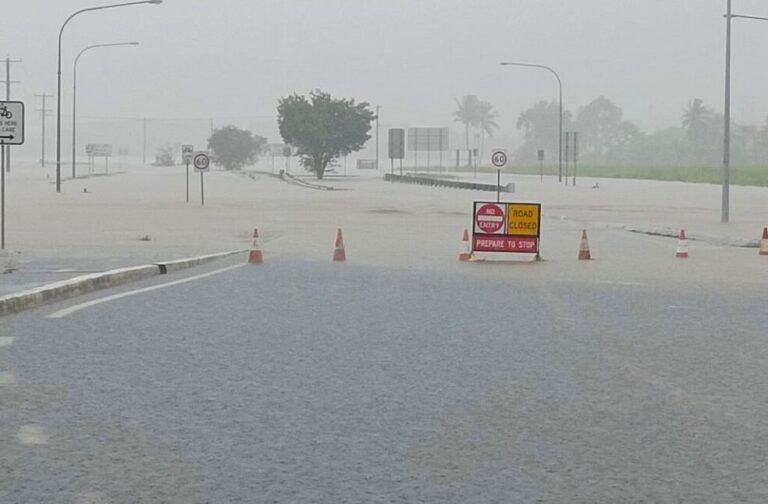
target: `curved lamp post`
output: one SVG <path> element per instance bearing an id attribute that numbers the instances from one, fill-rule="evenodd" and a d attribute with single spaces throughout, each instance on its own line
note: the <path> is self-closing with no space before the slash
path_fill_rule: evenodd
<path id="1" fill-rule="evenodd" d="M 721 220 L 724 224 L 729 222 L 729 205 L 730 197 L 729 193 L 730 185 L 730 156 L 731 152 L 730 139 L 730 115 L 731 105 L 730 101 L 731 87 L 731 20 L 735 18 L 768 21 L 766 17 L 732 14 L 732 0 L 727 0 L 727 13 L 723 16 L 726 20 L 726 43 L 725 66 L 725 88 L 724 111 L 723 168 L 722 196 L 721 209 Z"/>
<path id="2" fill-rule="evenodd" d="M 108 5 L 82 9 L 75 12 L 69 16 L 61 26 L 58 37 L 57 72 L 57 137 L 56 142 L 57 146 L 56 161 L 56 191 L 61 193 L 61 96 L 61 60 L 62 38 L 64 30 L 69 21 L 81 13 L 120 7 L 144 4 L 161 4 L 163 0 L 144 0 L 138 1 Z"/>
<path id="3" fill-rule="evenodd" d="M 72 179 L 76 178 L 76 115 L 77 93 L 77 68 L 78 62 L 83 53 L 91 49 L 118 46 L 138 46 L 140 42 L 122 42 L 116 43 L 97 44 L 86 47 L 80 51 L 74 61 L 73 70 L 73 88 L 72 121 Z"/>
<path id="4" fill-rule="evenodd" d="M 559 153 L 558 158 L 559 178 L 559 182 L 562 182 L 562 138 L 563 116 L 562 93 L 562 82 L 559 75 L 550 67 L 545 65 L 511 62 L 501 62 L 500 66 L 515 66 L 545 69 L 552 73 L 556 77 L 559 87 L 559 134 L 558 145 Z"/>

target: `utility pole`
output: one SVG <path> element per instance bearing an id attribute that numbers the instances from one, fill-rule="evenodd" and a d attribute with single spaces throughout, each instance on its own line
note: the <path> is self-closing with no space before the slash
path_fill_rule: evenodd
<path id="1" fill-rule="evenodd" d="M 381 107 L 380 105 L 376 105 L 376 141 L 375 145 L 376 155 L 376 169 L 378 172 L 379 166 L 379 114 Z"/>
<path id="2" fill-rule="evenodd" d="M 46 116 L 49 111 L 46 107 L 46 98 L 52 98 L 56 96 L 50 95 L 44 93 L 42 94 L 37 94 L 34 96 L 42 98 L 42 109 L 37 109 L 41 114 L 42 132 L 41 139 L 41 167 L 44 168 L 45 166 L 45 131 L 46 133 L 45 124 L 45 120 Z"/>
<path id="3" fill-rule="evenodd" d="M 23 61 L 20 59 L 16 60 L 12 60 L 7 56 L 5 60 L 6 66 L 6 78 L 5 82 L 6 88 L 6 101 L 10 101 L 10 85 L 13 84 L 19 83 L 19 81 L 12 81 L 10 77 L 10 63 L 20 63 Z M 10 173 L 11 169 L 11 165 L 10 148 L 3 146 L 2 152 L 3 158 L 5 162 L 5 171 Z"/>
<path id="4" fill-rule="evenodd" d="M 143 119 L 143 164 L 146 165 L 147 160 L 146 160 L 147 138 L 147 119 L 145 116 Z"/>
<path id="5" fill-rule="evenodd" d="M 725 68 L 725 87 L 724 110 L 724 137 L 723 160 L 723 177 L 722 190 L 721 213 L 721 220 L 724 224 L 729 222 L 729 200 L 730 178 L 730 98 L 731 76 L 731 34 L 732 12 L 732 4 L 731 0 L 727 0 L 726 29 Z"/>

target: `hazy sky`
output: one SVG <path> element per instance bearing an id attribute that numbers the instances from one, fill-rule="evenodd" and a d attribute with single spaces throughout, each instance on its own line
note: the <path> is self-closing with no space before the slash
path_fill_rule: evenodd
<path id="1" fill-rule="evenodd" d="M 314 88 L 382 105 L 381 124 L 404 126 L 450 126 L 454 98 L 471 92 L 495 104 L 502 127 L 511 135 L 520 110 L 541 99 L 556 99 L 556 82 L 546 71 L 498 67 L 501 60 L 541 63 L 554 67 L 563 78 L 565 107 L 574 110 L 602 94 L 624 108 L 625 118 L 636 121 L 645 131 L 677 124 L 686 101 L 698 96 L 715 109 L 722 110 L 726 0 L 165 0 L 162 5 L 142 5 L 81 14 L 66 27 L 64 38 L 64 108 L 71 107 L 72 60 L 80 49 L 90 44 L 137 40 L 141 46 L 95 50 L 81 58 L 79 76 L 79 110 L 84 116 L 217 117 L 264 116 L 265 124 L 271 124 L 278 98 L 293 91 L 304 93 Z M 3 28 L 0 32 L 0 54 L 24 60 L 12 66 L 13 78 L 23 82 L 12 87 L 12 97 L 26 101 L 30 112 L 40 107 L 34 93 L 56 92 L 56 45 L 58 29 L 69 14 L 81 8 L 111 3 L 85 0 L 7 0 L 2 3 Z M 733 45 L 733 111 L 736 121 L 761 124 L 768 113 L 768 68 L 763 60 L 768 40 L 768 22 L 735 19 Z M 735 12 L 768 17 L 766 0 L 733 0 Z"/>

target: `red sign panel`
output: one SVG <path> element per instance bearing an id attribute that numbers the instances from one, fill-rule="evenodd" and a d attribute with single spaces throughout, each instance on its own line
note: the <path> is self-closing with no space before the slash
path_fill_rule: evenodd
<path id="1" fill-rule="evenodd" d="M 493 234 L 503 232 L 505 227 L 505 206 L 493 204 L 485 204 L 477 208 L 475 215 L 475 225 L 476 233 Z"/>
<path id="2" fill-rule="evenodd" d="M 510 236 L 506 235 L 492 236 L 475 235 L 473 238 L 473 250 L 480 252 L 507 252 L 530 253 L 538 253 L 538 237 Z"/>

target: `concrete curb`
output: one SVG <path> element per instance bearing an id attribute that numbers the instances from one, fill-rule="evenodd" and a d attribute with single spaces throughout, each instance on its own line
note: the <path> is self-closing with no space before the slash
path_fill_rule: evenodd
<path id="1" fill-rule="evenodd" d="M 687 232 L 687 238 L 691 241 L 700 241 L 712 244 L 734 247 L 747 248 L 759 248 L 760 240 L 755 239 L 731 238 L 719 236 L 702 234 L 698 234 Z M 644 234 L 654 236 L 666 237 L 676 239 L 679 237 L 679 230 L 667 228 L 644 228 L 624 225 L 621 228 L 633 233 Z"/>
<path id="2" fill-rule="evenodd" d="M 182 259 L 178 260 L 112 270 L 80 276 L 66 280 L 45 285 L 28 290 L 0 297 L 0 316 L 16 313 L 46 304 L 71 298 L 88 293 L 164 274 L 170 271 L 178 271 L 247 251 L 245 249 Z"/>

